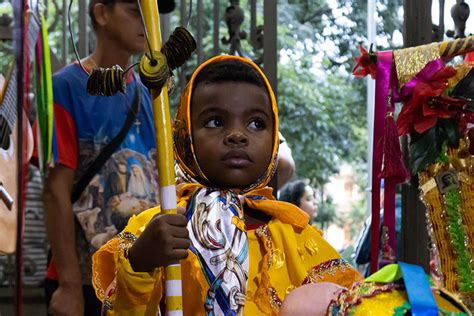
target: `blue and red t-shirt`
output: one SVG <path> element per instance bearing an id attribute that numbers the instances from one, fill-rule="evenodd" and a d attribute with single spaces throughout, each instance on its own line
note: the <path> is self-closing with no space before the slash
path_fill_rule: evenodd
<path id="1" fill-rule="evenodd" d="M 54 164 L 60 164 L 75 170 L 75 183 L 80 179 L 86 170 L 103 149 L 121 130 L 131 107 L 137 84 L 141 90 L 141 103 L 136 118 L 123 142 L 106 162 L 100 171 L 92 179 L 73 208 L 76 218 L 82 229 L 76 236 L 80 264 L 84 283 L 90 283 L 91 254 L 124 228 L 130 216 L 159 204 L 157 169 L 155 165 L 156 148 L 150 95 L 146 87 L 139 81 L 138 76 L 130 76 L 127 81 L 126 94 L 120 93 L 110 97 L 89 95 L 86 90 L 87 75 L 78 64 L 72 64 L 63 68 L 53 76 L 54 113 L 54 124 L 53 147 Z M 54 278 L 54 266 L 49 270 L 48 277 Z"/>

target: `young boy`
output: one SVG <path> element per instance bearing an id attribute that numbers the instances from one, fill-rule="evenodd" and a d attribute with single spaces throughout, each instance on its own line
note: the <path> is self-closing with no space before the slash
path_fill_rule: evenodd
<path id="1" fill-rule="evenodd" d="M 275 98 L 268 82 L 258 66 L 243 58 L 232 56 L 218 56 L 207 61 L 195 71 L 181 100 L 174 126 L 175 154 L 180 167 L 189 178 L 189 182 L 178 187 L 178 204 L 185 207 L 185 215 L 159 215 L 159 208 L 149 210 L 131 219 L 124 232 L 100 249 L 93 258 L 94 285 L 98 296 L 109 310 L 109 315 L 156 315 L 164 294 L 163 267 L 181 260 L 184 310 L 185 315 L 277 314 L 286 295 L 294 289 L 305 284 L 323 281 L 349 287 L 361 277 L 352 267 L 340 258 L 336 251 L 327 244 L 316 229 L 308 225 L 308 215 L 292 204 L 275 200 L 266 184 L 274 173 L 278 149 L 278 116 Z"/>

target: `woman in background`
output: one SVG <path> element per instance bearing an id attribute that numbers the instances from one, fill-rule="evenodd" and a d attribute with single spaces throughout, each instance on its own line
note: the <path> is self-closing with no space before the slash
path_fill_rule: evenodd
<path id="1" fill-rule="evenodd" d="M 304 211 L 309 215 L 311 219 L 315 218 L 317 214 L 317 210 L 316 201 L 314 196 L 314 192 L 313 188 L 309 185 L 309 181 L 305 179 L 298 179 L 284 185 L 280 191 L 279 200 L 289 202 L 297 206 Z"/>

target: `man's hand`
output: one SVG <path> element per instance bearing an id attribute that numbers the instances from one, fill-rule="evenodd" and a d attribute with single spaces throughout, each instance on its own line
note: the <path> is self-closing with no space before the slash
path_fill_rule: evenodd
<path id="1" fill-rule="evenodd" d="M 53 294 L 51 300 L 49 308 L 49 314 L 56 316 L 84 316 L 84 301 L 82 289 L 82 284 L 78 284 L 74 286 L 72 285 L 60 285 Z"/>

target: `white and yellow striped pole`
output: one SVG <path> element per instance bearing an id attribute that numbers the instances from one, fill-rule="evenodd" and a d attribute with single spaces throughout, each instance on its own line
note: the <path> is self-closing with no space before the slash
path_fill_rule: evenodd
<path id="1" fill-rule="evenodd" d="M 156 164 L 158 166 L 161 209 L 164 214 L 172 214 L 176 213 L 176 196 L 173 149 L 172 138 L 171 121 L 169 109 L 168 88 L 166 84 L 161 91 L 151 90 L 152 103 L 153 109 L 155 133 L 157 147 Z M 176 316 L 183 315 L 181 275 L 181 268 L 180 264 L 167 266 L 165 269 L 166 287 L 166 315 L 171 316 Z M 150 47 L 153 52 L 159 52 L 161 49 L 161 35 L 157 0 L 140 0 L 143 13 L 144 23 L 145 29 L 148 33 Z"/>

